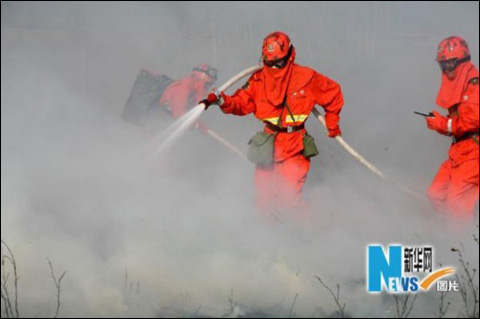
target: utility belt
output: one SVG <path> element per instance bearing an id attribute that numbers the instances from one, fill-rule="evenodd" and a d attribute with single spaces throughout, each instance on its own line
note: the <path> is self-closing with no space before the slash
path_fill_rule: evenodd
<path id="1" fill-rule="evenodd" d="M 305 124 L 303 123 L 297 126 L 282 127 L 282 120 L 284 111 L 287 110 L 292 120 L 295 122 L 295 117 L 292 113 L 287 103 L 287 96 L 286 94 L 282 102 L 283 108 L 278 120 L 277 126 L 267 121 L 264 122 L 267 128 L 274 132 L 272 135 L 264 131 L 257 133 L 249 142 L 249 147 L 247 155 L 248 160 L 257 165 L 269 165 L 274 163 L 275 143 L 276 136 L 280 133 L 291 133 L 305 129 Z M 303 139 L 304 148 L 302 153 L 305 158 L 310 158 L 319 154 L 313 138 L 309 134 L 305 132 Z M 288 84 L 286 90 L 288 93 Z"/>
<path id="2" fill-rule="evenodd" d="M 271 134 L 263 131 L 258 133 L 247 143 L 250 145 L 248 150 L 247 157 L 251 162 L 257 165 L 266 165 L 274 163 L 274 149 L 276 136 L 280 133 L 291 133 L 305 129 L 305 123 L 297 126 L 292 126 L 284 128 L 267 122 L 265 122 L 267 127 L 275 133 Z M 315 143 L 314 138 L 307 133 L 305 133 L 303 137 L 303 144 L 304 148 L 301 154 L 306 158 L 310 158 L 315 156 L 319 153 Z"/>
<path id="3" fill-rule="evenodd" d="M 265 121 L 266 127 L 270 129 L 272 131 L 276 133 L 290 133 L 298 131 L 305 129 L 305 124 L 303 123 L 300 125 L 296 126 L 280 127 L 271 123 L 267 121 Z"/>
<path id="4" fill-rule="evenodd" d="M 472 139 L 478 146 L 479 144 L 479 133 L 468 133 L 460 137 L 452 137 L 452 143 L 455 144 L 462 142 L 466 140 Z"/>

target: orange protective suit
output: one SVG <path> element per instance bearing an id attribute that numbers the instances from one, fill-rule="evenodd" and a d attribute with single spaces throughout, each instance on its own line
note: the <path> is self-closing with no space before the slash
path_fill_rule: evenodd
<path id="1" fill-rule="evenodd" d="M 198 104 L 197 102 L 205 96 L 210 86 L 212 85 L 216 78 L 216 70 L 206 64 L 202 64 L 195 68 L 190 76 L 174 82 L 167 87 L 160 100 L 159 103 L 161 110 L 169 114 L 174 119 L 178 119 L 188 112 L 194 106 Z M 199 121 L 193 127 L 204 133 L 208 132 L 209 126 Z M 210 70 L 215 70 L 215 76 L 213 77 L 204 72 L 212 71 Z"/>
<path id="2" fill-rule="evenodd" d="M 258 120 L 283 127 L 297 127 L 305 123 L 316 103 L 325 108 L 327 125 L 330 132 L 340 132 L 338 123 L 341 110 L 344 103 L 340 86 L 333 81 L 309 68 L 294 64 L 295 52 L 293 46 L 287 67 L 279 69 L 265 67 L 252 75 L 244 87 L 236 91 L 231 97 L 222 93 L 223 103 L 220 107 L 223 112 L 241 116 L 253 113 Z M 274 163 L 269 165 L 257 165 L 255 173 L 256 197 L 257 205 L 261 212 L 268 214 L 286 210 L 306 213 L 302 192 L 310 166 L 310 160 L 301 155 L 304 148 L 303 139 L 306 132 L 304 128 L 290 133 L 281 132 L 276 136 L 274 146 Z M 292 114 L 284 108 L 283 101 L 285 97 Z M 274 133 L 267 125 L 264 130 L 268 133 Z"/>
<path id="3" fill-rule="evenodd" d="M 459 218 L 469 220 L 474 216 L 475 206 L 479 198 L 479 144 L 478 140 L 479 124 L 479 72 L 469 61 L 458 65 L 455 78 L 449 78 L 443 73 L 442 84 L 436 103 L 441 107 L 449 110 L 449 117 L 444 117 L 435 111 L 435 117 L 427 118 L 428 126 L 439 133 L 448 136 L 452 136 L 454 140 L 449 152 L 449 159 L 442 164 L 428 192 L 429 197 L 436 210 Z"/>
<path id="4" fill-rule="evenodd" d="M 193 77 L 190 76 L 174 82 L 169 86 L 168 86 L 161 98 L 159 103 L 162 108 L 165 107 L 174 119 L 178 119 L 179 118 L 189 111 L 191 107 L 197 104 L 196 102 L 202 98 L 208 91 L 205 89 L 196 90 L 194 86 L 194 82 Z"/>

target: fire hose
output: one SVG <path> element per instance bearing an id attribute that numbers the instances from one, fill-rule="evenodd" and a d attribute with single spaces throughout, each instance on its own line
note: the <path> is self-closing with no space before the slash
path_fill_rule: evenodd
<path id="1" fill-rule="evenodd" d="M 244 70 L 233 77 L 217 89 L 220 91 L 225 91 L 236 83 L 243 78 L 263 68 L 263 66 L 261 65 L 256 65 L 251 67 Z"/>
<path id="2" fill-rule="evenodd" d="M 425 197 L 420 195 L 416 192 L 397 182 L 390 177 L 386 175 L 349 145 L 340 135 L 334 138 L 347 152 L 359 162 L 372 172 L 383 180 L 394 185 L 404 192 L 420 200 L 425 201 L 426 199 Z M 326 128 L 326 123 L 324 118 L 316 108 L 314 108 L 313 113 L 320 123 Z"/>
<path id="3" fill-rule="evenodd" d="M 220 143 L 233 152 L 238 155 L 245 160 L 247 160 L 246 156 L 239 150 L 234 146 L 220 136 L 212 130 L 210 128 L 207 132 L 208 135 L 215 139 Z"/>

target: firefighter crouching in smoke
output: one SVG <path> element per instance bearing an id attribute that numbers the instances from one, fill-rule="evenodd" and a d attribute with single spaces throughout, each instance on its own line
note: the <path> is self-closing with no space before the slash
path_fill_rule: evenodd
<path id="1" fill-rule="evenodd" d="M 211 92 L 206 99 L 200 102 L 208 106 L 214 103 L 218 104 L 224 113 L 242 116 L 252 113 L 265 124 L 265 128 L 251 139 L 248 154 L 249 160 L 256 164 L 255 179 L 257 208 L 268 218 L 275 218 L 277 213 L 291 212 L 301 220 L 307 217 L 308 210 L 303 200 L 302 191 L 310 166 L 310 158 L 318 154 L 313 139 L 305 130 L 305 122 L 317 103 L 325 109 L 329 137 L 333 138 L 342 134 L 339 125 L 340 114 L 344 101 L 339 84 L 309 68 L 295 64 L 295 49 L 287 35 L 281 32 L 275 32 L 268 35 L 263 42 L 262 53 L 263 69 L 253 74 L 245 85 L 231 96 L 227 96 L 224 92 Z"/>
<path id="2" fill-rule="evenodd" d="M 174 82 L 167 87 L 159 102 L 160 109 L 168 114 L 172 118 L 176 120 L 180 118 L 194 107 L 200 99 L 206 95 L 213 84 L 217 79 L 217 69 L 214 68 L 207 64 L 201 64 L 193 68 L 192 73 L 188 76 Z M 208 134 L 209 126 L 202 122 L 198 121 L 191 128 L 198 130 L 204 134 Z"/>
<path id="3" fill-rule="evenodd" d="M 432 117 L 427 117 L 428 128 L 453 139 L 448 160 L 443 163 L 428 192 L 429 198 L 437 211 L 463 219 L 470 220 L 474 217 L 475 206 L 478 202 L 479 196 L 479 71 L 470 61 L 470 53 L 466 41 L 460 37 L 454 36 L 443 40 L 438 47 L 437 60 L 442 71 L 442 84 L 436 100 L 437 105 L 448 110 L 448 116 L 444 116 L 434 110 Z"/>

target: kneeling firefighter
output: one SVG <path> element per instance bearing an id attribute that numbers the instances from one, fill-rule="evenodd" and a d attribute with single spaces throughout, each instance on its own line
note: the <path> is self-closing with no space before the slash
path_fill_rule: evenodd
<path id="1" fill-rule="evenodd" d="M 449 157 L 441 166 L 428 192 L 429 198 L 437 211 L 462 219 L 471 220 L 474 215 L 475 207 L 479 199 L 479 71 L 470 61 L 470 52 L 466 41 L 458 36 L 454 36 L 443 40 L 439 45 L 436 59 L 442 71 L 442 84 L 436 100 L 437 105 L 444 109 L 448 110 L 448 116 L 444 116 L 435 111 L 427 119 L 428 128 L 453 139 L 449 153 Z"/>
<path id="2" fill-rule="evenodd" d="M 341 134 L 339 123 L 339 115 L 344 103 L 340 85 L 310 68 L 301 66 L 295 63 L 296 50 L 286 33 L 275 32 L 268 35 L 263 42 L 262 53 L 263 69 L 253 74 L 245 85 L 230 97 L 223 92 L 211 92 L 206 99 L 200 102 L 206 105 L 218 104 L 224 113 L 242 116 L 252 113 L 265 124 L 265 128 L 251 139 L 248 154 L 249 160 L 256 164 L 255 179 L 257 208 L 269 218 L 274 217 L 276 213 L 287 211 L 297 215 L 306 214 L 307 210 L 301 193 L 310 167 L 310 158 L 318 154 L 313 138 L 305 131 L 305 122 L 317 103 L 325 109 L 329 137 L 333 138 Z"/>

